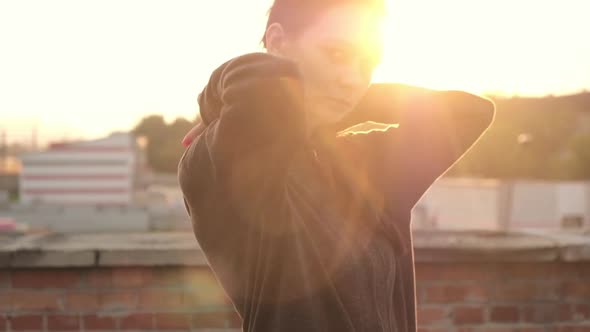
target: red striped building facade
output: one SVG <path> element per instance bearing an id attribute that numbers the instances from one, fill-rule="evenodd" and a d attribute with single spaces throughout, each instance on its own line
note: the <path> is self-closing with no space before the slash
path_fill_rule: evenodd
<path id="1" fill-rule="evenodd" d="M 39 152 L 29 153 L 22 156 L 22 168 L 19 187 L 21 202 L 68 205 L 128 205 L 132 204 L 138 173 L 143 167 L 141 151 L 133 135 L 125 133 L 117 133 L 103 139 L 51 145 L 48 150 Z"/>

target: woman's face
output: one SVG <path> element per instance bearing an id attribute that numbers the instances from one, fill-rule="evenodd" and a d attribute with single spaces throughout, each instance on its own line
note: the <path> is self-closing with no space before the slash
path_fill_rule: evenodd
<path id="1" fill-rule="evenodd" d="M 350 4 L 330 7 L 320 15 L 300 34 L 294 38 L 285 38 L 276 48 L 269 48 L 269 52 L 276 53 L 291 59 L 298 63 L 304 79 L 306 109 L 311 127 L 338 122 L 346 113 L 351 111 L 364 94 L 370 83 L 374 69 L 380 61 L 382 50 L 382 39 L 381 32 L 382 14 L 365 6 Z"/>

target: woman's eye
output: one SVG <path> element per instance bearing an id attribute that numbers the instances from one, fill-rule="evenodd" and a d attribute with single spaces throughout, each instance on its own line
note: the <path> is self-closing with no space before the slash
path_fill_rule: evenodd
<path id="1" fill-rule="evenodd" d="M 331 61 L 335 63 L 342 63 L 346 62 L 348 58 L 345 52 L 338 50 L 328 50 L 328 55 Z"/>

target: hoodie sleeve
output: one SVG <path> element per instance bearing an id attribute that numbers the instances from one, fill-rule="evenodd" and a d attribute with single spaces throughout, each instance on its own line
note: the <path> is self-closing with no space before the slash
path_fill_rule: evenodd
<path id="1" fill-rule="evenodd" d="M 226 63 L 213 72 L 209 82 L 199 97 L 200 110 L 206 129 L 186 150 L 178 166 L 178 177 L 187 209 L 193 223 L 194 232 L 202 247 L 215 247 L 239 239 L 246 232 L 260 233 L 273 231 L 281 232 L 285 221 L 288 217 L 285 190 L 285 178 L 289 162 L 295 148 L 300 145 L 304 135 L 304 117 L 302 103 L 302 88 L 297 67 L 290 61 L 267 54 L 258 53 L 241 56 Z"/>
<path id="2" fill-rule="evenodd" d="M 366 149 L 370 150 L 380 182 L 385 184 L 384 192 L 386 201 L 394 201 L 401 211 L 409 211 L 421 197 L 431 184 L 464 155 L 490 125 L 494 117 L 494 104 L 488 100 L 462 91 L 438 91 L 396 84 L 378 84 L 370 87 L 364 99 L 360 102 L 358 107 L 346 120 L 349 124 L 370 121 L 399 125 L 383 131 L 374 131 L 358 137 L 366 142 Z"/>

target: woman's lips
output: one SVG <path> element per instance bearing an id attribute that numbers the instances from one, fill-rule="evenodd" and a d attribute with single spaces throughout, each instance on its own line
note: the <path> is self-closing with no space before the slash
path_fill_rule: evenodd
<path id="1" fill-rule="evenodd" d="M 347 108 L 345 109 L 351 108 L 353 107 L 352 102 L 351 102 L 346 99 L 342 98 L 330 97 L 326 97 L 329 103 L 334 104 L 343 108 Z"/>

